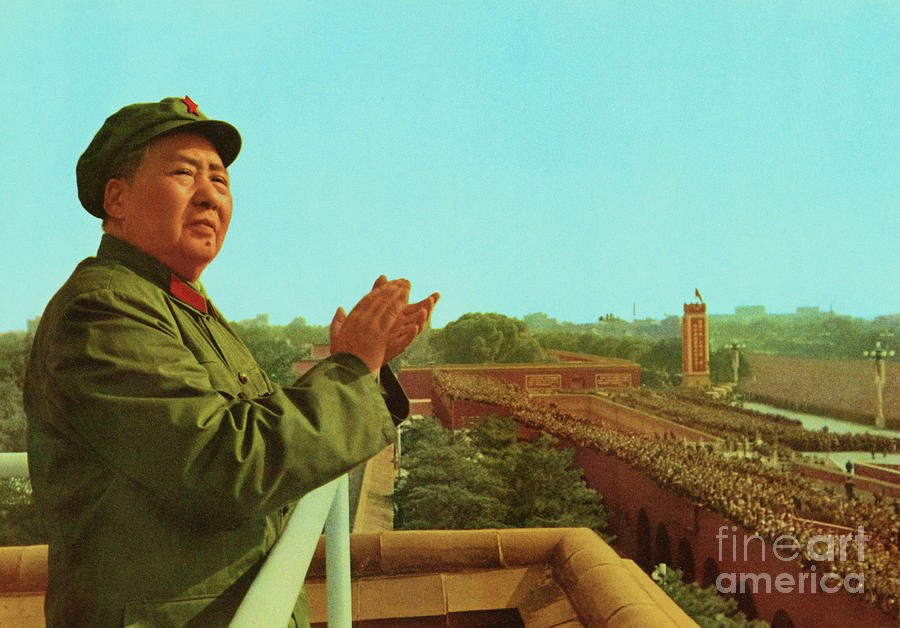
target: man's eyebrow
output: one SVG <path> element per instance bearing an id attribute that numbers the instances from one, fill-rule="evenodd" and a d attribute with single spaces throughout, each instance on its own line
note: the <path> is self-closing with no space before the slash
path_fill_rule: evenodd
<path id="1" fill-rule="evenodd" d="M 202 167 L 202 163 L 201 160 L 195 158 L 185 153 L 176 153 L 173 157 L 173 161 L 180 161 L 188 163 L 198 169 Z M 227 169 L 221 164 L 217 162 L 209 162 L 209 169 L 223 172 L 227 172 Z"/>

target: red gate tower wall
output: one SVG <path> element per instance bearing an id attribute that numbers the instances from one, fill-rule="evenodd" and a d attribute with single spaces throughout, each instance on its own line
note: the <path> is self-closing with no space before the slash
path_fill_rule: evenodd
<path id="1" fill-rule="evenodd" d="M 683 364 L 682 387 L 689 388 L 701 388 L 710 386 L 709 365 L 708 328 L 707 322 L 706 304 L 702 303 L 684 303 L 684 313 L 682 323 L 683 349 Z"/>

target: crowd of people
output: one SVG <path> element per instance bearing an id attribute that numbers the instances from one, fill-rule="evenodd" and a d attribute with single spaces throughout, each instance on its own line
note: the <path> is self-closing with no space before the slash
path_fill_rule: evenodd
<path id="1" fill-rule="evenodd" d="M 816 565 L 817 573 L 864 574 L 864 598 L 893 616 L 897 616 L 900 596 L 900 505 L 880 499 L 849 499 L 832 487 L 819 487 L 812 481 L 792 472 L 789 464 L 774 465 L 761 459 L 727 455 L 723 448 L 697 443 L 628 434 L 609 428 L 598 417 L 569 415 L 552 404 L 529 396 L 513 384 L 502 380 L 478 376 L 441 372 L 436 374 L 436 388 L 451 399 L 475 401 L 507 408 L 523 423 L 618 458 L 646 474 L 660 485 L 717 513 L 772 543 L 781 535 L 791 535 L 803 546 L 802 562 L 805 566 Z M 850 530 L 837 540 L 837 547 L 846 546 L 845 560 L 839 555 L 823 562 L 807 551 L 807 543 L 812 536 L 835 534 L 836 525 Z M 859 552 L 855 542 L 858 526 L 863 526 L 867 538 Z M 735 422 L 740 415 L 723 411 L 723 422 Z M 683 407 L 677 399 L 673 405 Z"/>
<path id="2" fill-rule="evenodd" d="M 849 434 L 838 434 L 827 431 L 812 431 L 804 429 L 800 422 L 786 417 L 766 414 L 747 409 L 729 406 L 700 397 L 661 393 L 640 389 L 624 389 L 619 391 L 606 393 L 612 401 L 697 429 L 726 438 L 742 438 L 749 434 L 771 443 L 778 443 L 796 451 L 812 452 L 859 451 L 886 453 L 898 451 L 898 439 L 867 433 Z"/>

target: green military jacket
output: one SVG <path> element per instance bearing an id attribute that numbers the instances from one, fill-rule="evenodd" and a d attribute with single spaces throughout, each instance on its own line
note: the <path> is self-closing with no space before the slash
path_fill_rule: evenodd
<path id="1" fill-rule="evenodd" d="M 104 234 L 97 256 L 83 261 L 47 306 L 36 334 L 25 383 L 29 463 L 32 485 L 50 540 L 46 613 L 48 626 L 226 626 L 284 524 L 284 518 L 299 496 L 337 477 L 392 443 L 396 437 L 389 404 L 405 417 L 405 396 L 388 402 L 361 359 L 342 353 L 322 361 L 290 387 L 274 386 L 200 288 L 181 281 L 158 261 L 120 240 Z M 304 595 L 295 610 L 295 622 L 308 622 Z"/>

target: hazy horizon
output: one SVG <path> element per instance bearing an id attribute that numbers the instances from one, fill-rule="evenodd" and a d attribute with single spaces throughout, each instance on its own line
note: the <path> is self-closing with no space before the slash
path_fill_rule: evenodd
<path id="1" fill-rule="evenodd" d="M 258 312 L 250 316 L 238 318 L 228 317 L 227 313 L 223 313 L 231 322 L 240 322 L 253 319 L 259 314 L 269 315 L 269 324 L 275 326 L 283 326 L 288 324 L 293 320 L 299 317 L 305 318 L 307 325 L 327 326 L 331 321 L 311 321 L 301 313 L 282 319 L 272 317 L 271 313 L 263 312 Z M 599 315 L 593 320 L 573 320 L 563 317 L 554 316 L 542 310 L 517 314 L 512 314 L 505 312 L 494 312 L 522 320 L 527 315 L 539 313 L 544 313 L 561 323 L 572 323 L 578 325 L 598 322 L 598 318 L 604 314 Z M 667 315 L 681 317 L 682 311 L 668 313 L 660 316 L 652 316 L 638 317 L 633 319 L 629 317 L 620 317 L 626 322 L 650 320 L 663 320 Z M 835 316 L 848 316 L 870 321 L 880 316 L 891 316 L 900 314 L 894 313 L 879 314 L 870 317 L 860 316 L 834 311 Z M 707 309 L 707 314 L 712 316 L 731 315 L 735 313 L 733 308 L 731 312 L 719 312 Z M 39 314 L 26 320 L 21 328 L 8 329 L 0 333 L 25 331 L 27 324 L 27 320 L 36 318 Z M 770 311 L 766 306 L 766 315 L 774 315 L 795 314 L 797 308 L 791 311 L 781 312 Z M 433 322 L 432 327 L 439 328 L 445 326 L 448 321 L 438 325 Z M 735 307 L 758 306 L 763 304 L 743 304 Z M 820 313 L 829 314 L 830 310 L 820 308 Z M 488 313 L 488 310 L 472 310 L 472 312 Z M 802 308 L 807 306 L 796 306 Z"/>

